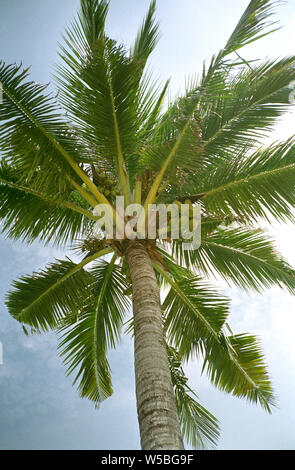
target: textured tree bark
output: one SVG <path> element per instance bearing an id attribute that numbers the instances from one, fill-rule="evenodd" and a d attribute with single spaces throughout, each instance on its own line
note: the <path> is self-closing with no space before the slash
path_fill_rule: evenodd
<path id="1" fill-rule="evenodd" d="M 175 450 L 184 449 L 169 366 L 162 324 L 162 315 L 160 297 L 160 292 L 150 258 L 143 244 L 137 242 L 133 242 L 126 253 L 131 275 L 133 291 L 134 337 L 135 372 L 137 407 L 142 449 L 147 450 L 155 449 L 160 450 L 174 449 Z"/>

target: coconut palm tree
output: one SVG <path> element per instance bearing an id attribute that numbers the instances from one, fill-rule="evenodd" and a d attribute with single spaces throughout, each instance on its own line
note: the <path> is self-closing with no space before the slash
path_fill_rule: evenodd
<path id="1" fill-rule="evenodd" d="M 108 7 L 107 0 L 82 0 L 79 14 L 64 35 L 56 78 L 58 95 L 53 97 L 40 85 L 28 80 L 28 70 L 1 62 L 0 75 L 3 91 L 3 102 L 0 107 L 1 164 L 0 173 L 1 229 L 8 237 L 30 243 L 35 240 L 75 249 L 76 263 L 68 257 L 55 261 L 40 271 L 16 280 L 6 299 L 9 313 L 23 325 L 25 333 L 56 331 L 59 339 L 59 352 L 82 397 L 87 397 L 97 405 L 113 393 L 107 352 L 116 347 L 123 329 L 134 336 L 136 395 L 142 449 L 183 449 L 184 438 L 191 446 L 202 448 L 216 444 L 219 433 L 218 420 L 201 405 L 184 372 L 185 363 L 194 357 L 202 363 L 202 369 L 218 389 L 261 405 L 268 413 L 276 403 L 258 338 L 252 335 L 233 333 L 228 324 L 229 300 L 208 284 L 207 278 L 218 276 L 243 290 L 260 292 L 267 287 L 278 285 L 295 294 L 295 272 L 276 250 L 272 240 L 258 227 L 261 220 L 293 221 L 295 162 L 295 139 L 263 147 L 260 142 L 271 133 L 276 120 L 289 109 L 290 82 L 295 79 L 295 57 L 251 63 L 240 56 L 240 49 L 275 30 L 273 1 L 252 0 L 226 44 L 203 69 L 201 76 L 188 82 L 185 93 L 169 103 L 165 102 L 169 81 L 159 86 L 146 70 L 147 62 L 158 41 L 158 27 L 153 0 L 132 47 L 128 50 L 106 35 L 105 24 Z M 202 213 L 201 244 L 198 249 L 185 247 L 183 238 L 175 239 L 168 233 L 155 239 L 149 237 L 97 238 L 92 230 L 98 219 L 94 207 L 104 203 L 115 225 L 127 221 L 114 209 L 117 195 L 124 197 L 125 204 L 136 203 L 143 205 L 145 218 L 152 203 L 200 204 Z"/>

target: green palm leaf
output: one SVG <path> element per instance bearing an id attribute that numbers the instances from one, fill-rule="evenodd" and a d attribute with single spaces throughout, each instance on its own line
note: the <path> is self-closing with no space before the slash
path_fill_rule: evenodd
<path id="1" fill-rule="evenodd" d="M 31 276 L 23 276 L 17 281 L 13 283 L 14 289 L 8 293 L 6 304 L 11 315 L 19 321 L 39 330 L 47 331 L 56 328 L 64 318 L 77 311 L 83 304 L 90 294 L 90 288 L 94 281 L 93 275 L 83 269 L 84 266 L 100 256 L 107 254 L 110 250 L 106 249 L 87 258 L 79 264 L 75 264 L 70 260 L 61 260 L 51 264 L 45 269 L 38 273 L 35 273 Z"/>
<path id="2" fill-rule="evenodd" d="M 159 24 L 155 22 L 156 0 L 152 0 L 149 7 L 148 11 L 135 40 L 135 42 L 131 50 L 131 57 L 136 61 L 142 62 L 142 68 L 144 68 L 147 60 L 155 48 L 158 41 L 159 35 Z"/>
<path id="3" fill-rule="evenodd" d="M 169 343 L 173 345 L 183 355 L 189 350 L 192 342 L 198 338 L 207 337 L 214 337 L 218 342 L 218 335 L 228 315 L 228 300 L 219 295 L 205 284 L 203 280 L 197 278 L 194 274 L 183 268 L 179 268 L 166 258 L 165 261 L 169 269 L 170 275 L 158 265 L 154 263 L 156 269 L 170 286 L 170 290 L 164 300 L 163 307 L 165 314 L 165 329 Z"/>
<path id="4" fill-rule="evenodd" d="M 287 58 L 275 61 L 269 61 L 248 69 L 243 69 L 231 79 L 226 79 L 226 87 L 221 83 L 220 96 L 212 102 L 212 96 L 207 100 L 203 98 L 200 102 L 200 111 L 202 118 L 202 136 L 204 141 L 204 148 L 212 164 L 216 165 L 216 160 L 229 158 L 234 150 L 242 149 L 265 136 L 272 130 L 275 122 L 291 105 L 289 98 L 290 93 L 289 84 L 295 77 L 295 57 L 287 57 Z"/>
<path id="5" fill-rule="evenodd" d="M 167 347 L 169 364 L 174 388 L 178 412 L 180 417 L 182 430 L 182 435 L 191 446 L 198 449 L 204 449 L 216 446 L 219 435 L 219 427 L 217 419 L 197 401 L 197 397 L 196 395 L 187 384 L 188 380 L 181 365 L 181 360 L 176 350 L 170 346 Z"/>
<path id="6" fill-rule="evenodd" d="M 232 90 L 228 87 L 227 80 L 229 70 L 224 70 L 226 56 L 245 45 L 269 33 L 259 34 L 265 27 L 274 24 L 266 21 L 273 13 L 273 3 L 268 0 L 252 0 L 248 6 L 226 45 L 212 61 L 208 70 L 204 72 L 200 83 L 189 86 L 185 96 L 170 106 L 163 120 L 164 124 L 167 120 L 169 124 L 169 133 L 171 133 L 171 121 L 175 121 L 175 112 L 177 112 L 180 125 L 176 137 L 166 143 L 151 149 L 153 154 L 144 157 L 148 163 L 157 162 L 159 173 L 147 198 L 146 205 L 152 202 L 168 168 L 172 161 L 177 159 L 178 162 L 182 162 L 182 166 L 185 170 L 189 159 L 188 153 L 198 161 L 198 154 L 204 150 L 196 138 L 199 134 L 206 142 L 206 153 L 211 157 L 212 151 L 209 143 L 213 145 L 213 137 L 207 142 L 211 133 L 216 131 L 216 122 L 221 114 L 222 119 L 226 118 L 223 113 L 223 107 L 229 104 L 228 108 L 233 112 Z M 286 77 L 294 72 L 291 64 L 295 59 L 286 59 L 280 68 L 286 71 Z M 266 87 L 266 82 L 260 89 L 267 89 L 270 94 L 278 94 L 278 90 L 270 90 L 271 86 Z M 241 114 L 241 107 L 246 108 L 244 95 L 239 102 L 239 111 Z M 252 96 L 249 92 L 247 97 L 251 102 L 250 111 L 254 108 L 255 99 L 251 100 Z M 254 128 L 253 117 L 258 115 L 253 111 L 248 119 Z M 256 106 L 264 104 L 263 97 L 255 90 L 260 99 Z M 228 132 L 227 126 L 223 134 L 224 139 L 233 134 Z M 271 114 L 279 115 L 278 106 L 272 105 L 275 110 Z M 280 87 L 286 88 L 290 82 L 290 78 L 285 85 L 284 79 Z M 243 118 L 244 133 L 246 136 L 246 119 Z M 264 118 L 264 126 L 269 125 L 270 119 Z M 257 82 L 261 78 L 259 72 L 257 80 L 252 79 L 256 86 Z M 256 120 L 262 121 L 262 113 L 261 111 Z M 278 80 L 273 79 L 271 85 L 277 84 Z M 286 92 L 283 103 L 288 103 Z M 221 146 L 216 141 L 216 146 L 222 152 Z M 289 71 L 286 70 L 286 63 L 289 63 Z M 221 108 L 216 110 L 216 103 Z M 197 117 L 197 125 L 193 122 Z M 165 147 L 169 149 L 163 153 Z M 235 140 L 240 141 L 236 135 Z M 243 108 L 243 117 L 245 112 Z M 244 88 L 240 85 L 240 89 Z M 281 113 L 283 109 L 281 105 Z"/>
<path id="7" fill-rule="evenodd" d="M 0 119 L 2 123 L 0 128 L 1 150 L 6 158 L 10 160 L 14 166 L 23 172 L 23 178 L 28 179 L 34 174 L 38 174 L 40 181 L 39 185 L 50 190 L 51 185 L 60 190 L 64 190 L 66 183 L 64 174 L 72 174 L 67 158 L 74 162 L 79 157 L 75 150 L 76 140 L 69 135 L 70 131 L 53 100 L 43 94 L 45 87 L 26 81 L 28 76 L 27 70 L 21 71 L 19 66 L 7 66 L 1 61 L 0 68 L 0 79 L 3 89 L 3 101 L 0 111 Z M 46 170 L 47 180 L 45 182 L 44 173 L 36 172 L 41 165 Z"/>
<path id="8" fill-rule="evenodd" d="M 59 347 L 60 355 L 67 366 L 68 375 L 77 369 L 74 383 L 79 382 L 78 391 L 82 397 L 87 397 L 97 404 L 112 394 L 110 370 L 106 357 L 107 349 L 115 347 L 119 339 L 124 315 L 128 307 L 128 301 L 124 293 L 126 286 L 126 282 L 119 266 L 115 265 L 116 255 L 114 255 L 111 262 L 100 262 L 91 269 L 91 273 L 95 280 L 95 284 L 91 294 L 80 312 L 80 319 L 74 323 L 70 322 L 62 326 Z"/>
<path id="9" fill-rule="evenodd" d="M 143 94 L 141 78 L 148 52 L 155 40 L 156 30 L 153 21 L 155 5 L 152 3 L 141 33 L 137 39 L 132 58 L 128 56 L 127 51 L 105 35 L 102 27 L 99 31 L 90 46 L 82 24 L 83 15 L 81 15 L 68 32 L 65 39 L 66 47 L 62 47 L 61 57 L 66 65 L 58 67 L 58 79 L 61 101 L 76 123 L 83 138 L 91 147 L 96 155 L 96 159 L 101 165 L 118 172 L 121 188 L 127 200 L 130 198 L 126 164 L 126 159 L 134 157 L 141 142 L 137 135 L 142 125 L 142 120 L 146 118 L 142 101 L 148 100 L 148 95 Z M 143 33 L 148 34 L 150 39 L 143 39 Z M 93 14 L 99 16 L 101 12 L 95 10 Z"/>
<path id="10" fill-rule="evenodd" d="M 207 275 L 217 274 L 221 276 L 229 282 L 235 284 L 242 289 L 261 292 L 265 288 L 274 285 L 287 288 L 293 295 L 295 292 L 295 272 L 287 262 L 276 251 L 271 240 L 264 235 L 262 231 L 258 229 L 254 230 L 243 228 L 231 229 L 233 228 L 223 229 L 219 228 L 217 231 L 209 235 L 203 242 L 201 246 L 192 256 L 195 269 L 201 271 Z"/>
<path id="11" fill-rule="evenodd" d="M 84 36 L 89 46 L 93 46 L 97 38 L 103 35 L 106 18 L 108 12 L 108 8 L 109 2 L 106 0 L 81 0 L 81 10 L 78 15 L 79 19 L 79 23 L 75 22 L 74 23 L 76 27 L 81 28 L 80 31 Z"/>
<path id="12" fill-rule="evenodd" d="M 83 318 L 70 327 L 65 327 L 61 330 L 62 334 L 59 346 L 60 354 L 67 368 L 67 375 L 71 374 L 78 366 L 78 371 L 75 377 L 73 384 L 78 383 L 78 391 L 81 397 L 85 397 L 95 402 L 96 406 L 102 401 L 112 395 L 113 392 L 110 369 L 105 352 L 101 346 L 97 347 L 100 331 L 97 330 L 95 322 L 96 318 L 93 312 L 86 312 L 82 308 Z"/>
<path id="13" fill-rule="evenodd" d="M 0 112 L 0 121 L 4 121 L 0 127 L 1 144 L 0 148 L 7 161 L 22 174 L 25 181 L 27 182 L 34 178 L 34 187 L 44 190 L 49 194 L 63 193 L 68 189 L 69 181 L 77 179 L 82 180 L 90 189 L 100 202 L 109 203 L 78 164 L 82 162 L 92 162 L 89 152 L 83 147 L 76 135 L 76 131 L 67 123 L 61 114 L 55 100 L 43 93 L 46 87 L 26 81 L 28 75 L 26 70 L 21 71 L 20 67 L 13 65 L 6 65 L 0 61 L 0 80 L 4 94 Z"/>
<path id="14" fill-rule="evenodd" d="M 259 403 L 266 411 L 270 413 L 273 406 L 275 406 L 275 399 L 259 343 L 256 337 L 252 335 L 241 334 L 236 336 L 223 337 L 224 343 L 222 348 L 216 341 L 209 339 L 202 347 L 196 345 L 197 350 L 203 349 L 203 355 L 204 359 L 203 368 L 214 385 L 221 390 L 241 398 L 245 398 L 254 403 Z"/>
<path id="15" fill-rule="evenodd" d="M 171 286 L 163 305 L 165 313 L 164 325 L 169 342 L 174 345 L 185 360 L 195 356 L 203 356 L 204 360 L 203 367 L 207 372 L 212 383 L 220 389 L 239 397 L 247 399 L 255 403 L 259 402 L 268 412 L 275 403 L 273 393 L 261 351 L 255 337 L 247 335 L 226 336 L 223 331 L 228 312 L 228 305 L 226 300 L 207 288 L 199 281 L 198 286 L 193 276 L 188 269 L 175 267 L 168 258 L 164 261 L 168 262 L 170 273 L 175 280 L 171 280 L 169 276 L 160 268 L 155 266 L 162 275 Z M 181 282 L 179 280 L 181 272 Z"/>
<path id="16" fill-rule="evenodd" d="M 10 167 L 2 163 L 0 165 L 0 216 L 2 220 L 1 227 L 2 232 L 6 233 L 11 239 L 20 239 L 30 243 L 37 238 L 47 243 L 52 242 L 58 245 L 73 241 L 84 233 L 89 232 L 96 218 L 93 215 L 89 210 L 77 204 L 70 200 L 60 199 L 57 197 L 51 197 L 38 190 L 20 183 L 18 174 Z M 40 220 L 40 214 L 45 218 Z"/>
<path id="17" fill-rule="evenodd" d="M 235 65 L 232 60 L 228 60 L 228 56 L 245 46 L 256 41 L 261 38 L 273 32 L 277 29 L 272 27 L 277 23 L 270 19 L 274 13 L 274 8 L 277 2 L 270 0 L 251 0 L 248 5 L 231 35 L 224 48 L 220 50 L 217 54 L 212 57 L 208 70 L 204 70 L 201 83 L 202 87 L 211 87 L 214 82 L 219 80 L 219 73 L 226 67 L 231 67 Z M 249 66 L 249 63 L 243 59 L 236 53 L 242 64 Z M 240 65 L 240 62 L 236 65 Z"/>
<path id="18" fill-rule="evenodd" d="M 207 211 L 217 216 L 235 216 L 246 221 L 258 221 L 261 217 L 269 221 L 271 215 L 280 221 L 293 220 L 292 207 L 295 201 L 294 192 L 295 150 L 293 138 L 284 143 L 274 144 L 265 149 L 260 149 L 249 155 L 240 155 L 239 159 L 233 159 L 225 165 L 221 165 L 215 169 L 208 170 L 202 174 L 202 179 L 199 179 L 198 192 L 203 192 L 202 200 Z"/>
<path id="19" fill-rule="evenodd" d="M 250 2 L 226 44 L 225 49 L 229 53 L 247 45 L 271 33 L 277 29 L 273 29 L 269 31 L 265 31 L 266 29 L 275 25 L 275 22 L 269 20 L 275 13 L 274 9 L 277 2 L 270 0 L 252 0 Z"/>

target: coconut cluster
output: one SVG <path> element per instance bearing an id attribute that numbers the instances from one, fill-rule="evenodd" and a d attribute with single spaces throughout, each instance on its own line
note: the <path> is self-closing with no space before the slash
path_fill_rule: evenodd
<path id="1" fill-rule="evenodd" d="M 120 194 L 117 187 L 117 180 L 114 179 L 108 175 L 101 169 L 97 168 L 99 169 L 95 169 L 95 171 L 93 175 L 93 180 L 97 187 L 99 191 L 107 197 L 115 198 L 116 196 Z"/>

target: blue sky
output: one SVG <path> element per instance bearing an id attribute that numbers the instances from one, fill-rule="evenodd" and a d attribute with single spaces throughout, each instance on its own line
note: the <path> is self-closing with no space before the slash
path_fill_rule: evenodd
<path id="1" fill-rule="evenodd" d="M 0 340 L 3 345 L 3 363 L 0 367 L 0 449 L 139 449 L 134 388 L 132 345 L 130 338 L 124 338 L 118 350 L 110 353 L 115 392 L 97 411 L 90 402 L 80 399 L 72 385 L 72 379 L 65 377 L 64 368 L 56 354 L 56 339 L 54 335 L 26 337 L 17 322 L 10 318 L 4 304 L 5 295 L 13 279 L 20 275 L 37 270 L 56 257 L 63 257 L 64 253 L 50 247 L 45 248 L 36 243 L 30 247 L 1 238 L 0 243 L 1 272 L 0 277 Z M 202 403 L 220 419 L 222 434 L 218 449 L 295 449 L 295 411 L 294 407 L 295 361 L 294 331 L 295 325 L 295 300 L 286 293 L 274 288 L 259 296 L 242 294 L 218 281 L 221 288 L 232 297 L 232 310 L 230 322 L 235 332 L 257 333 L 261 339 L 280 407 L 270 416 L 254 406 L 215 390 L 205 377 L 200 378 L 198 363 L 190 363 L 186 369 Z M 158 0 L 158 15 L 161 25 L 161 40 L 150 64 L 155 76 L 162 80 L 171 77 L 171 96 L 183 88 L 185 76 L 200 72 L 202 63 L 222 47 L 249 0 L 227 0 L 222 2 L 215 0 Z M 57 45 L 65 25 L 69 23 L 78 6 L 78 0 L 21 0 L 0 0 L 0 58 L 9 63 L 22 61 L 25 66 L 31 65 L 32 79 L 45 84 L 53 79 L 54 65 L 58 60 Z M 250 59 L 294 54 L 295 0 L 290 0 L 279 8 L 277 17 L 284 28 L 245 52 Z M 148 0 L 112 0 L 107 27 L 112 36 L 128 45 L 132 42 L 139 24 L 149 4 Z M 286 257 L 295 265 L 295 227 L 273 224 L 267 228 Z M 284 138 L 294 133 L 294 113 L 290 113 L 275 129 L 272 138 Z"/>

